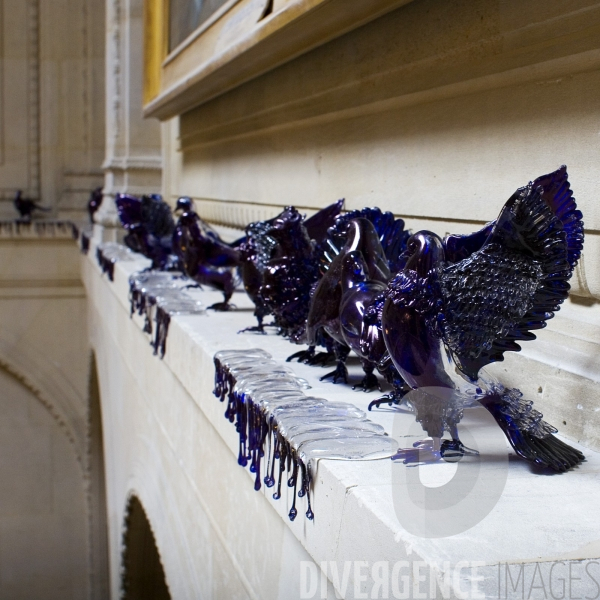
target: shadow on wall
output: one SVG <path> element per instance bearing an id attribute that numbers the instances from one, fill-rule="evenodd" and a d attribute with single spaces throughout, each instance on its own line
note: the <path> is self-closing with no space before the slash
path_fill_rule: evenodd
<path id="1" fill-rule="evenodd" d="M 131 496 L 126 512 L 125 525 L 123 559 L 123 578 L 122 583 L 124 600 L 170 600 L 171 596 L 168 589 L 164 572 L 152 530 L 142 504 L 136 496 Z"/>
<path id="2" fill-rule="evenodd" d="M 89 495 L 89 537 L 91 549 L 91 582 L 92 600 L 102 600 L 109 597 L 107 518 L 105 474 L 101 402 L 95 355 L 92 353 L 90 364 L 88 423 Z"/>

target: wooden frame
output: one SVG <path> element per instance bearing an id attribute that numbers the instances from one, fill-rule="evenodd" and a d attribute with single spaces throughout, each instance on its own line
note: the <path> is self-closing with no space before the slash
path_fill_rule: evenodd
<path id="1" fill-rule="evenodd" d="M 143 103 L 147 104 L 160 93 L 162 81 L 162 64 L 167 53 L 168 43 L 168 0 L 144 0 L 144 72 Z"/>
<path id="2" fill-rule="evenodd" d="M 145 0 L 146 14 L 145 46 L 146 50 L 144 96 L 144 116 L 165 120 L 181 114 L 230 90 L 372 20 L 411 1 L 407 0 L 230 0 L 167 56 L 168 27 L 168 0 Z M 163 59 L 158 67 L 158 56 Z M 158 22 L 162 18 L 162 27 Z"/>

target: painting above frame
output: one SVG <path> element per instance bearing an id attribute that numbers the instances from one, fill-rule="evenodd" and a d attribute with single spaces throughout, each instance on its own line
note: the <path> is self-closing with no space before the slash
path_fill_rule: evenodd
<path id="1" fill-rule="evenodd" d="M 164 120 L 180 115 L 331 40 L 412 1 L 410 0 L 279 0 L 145 0 L 144 116 Z"/>

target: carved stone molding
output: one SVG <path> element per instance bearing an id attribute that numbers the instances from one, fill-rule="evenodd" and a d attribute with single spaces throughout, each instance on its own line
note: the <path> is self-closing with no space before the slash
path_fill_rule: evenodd
<path id="1" fill-rule="evenodd" d="M 29 160 L 29 187 L 26 194 L 34 198 L 40 198 L 40 80 L 40 56 L 39 35 L 40 31 L 39 0 L 28 0 L 27 54 L 29 111 L 28 132 Z"/>
<path id="2" fill-rule="evenodd" d="M 17 380 L 34 395 L 45 408 L 56 422 L 72 446 L 78 463 L 81 468 L 83 477 L 86 473 L 85 457 L 83 451 L 83 440 L 77 440 L 77 436 L 71 429 L 63 417 L 50 396 L 42 389 L 38 386 L 34 380 L 24 373 L 25 372 L 3 353 L 0 353 L 0 368 L 3 369 Z"/>
<path id="3" fill-rule="evenodd" d="M 162 158 L 159 156 L 131 156 L 129 157 L 113 157 L 104 161 L 103 168 L 106 170 L 120 170 L 124 171 L 129 170 L 151 170 L 162 171 Z"/>

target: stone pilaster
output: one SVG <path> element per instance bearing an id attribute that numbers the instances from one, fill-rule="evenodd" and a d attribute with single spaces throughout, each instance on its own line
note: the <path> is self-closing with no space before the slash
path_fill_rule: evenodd
<path id="1" fill-rule="evenodd" d="M 126 192 L 134 194 L 155 193 L 161 191 L 162 171 L 160 124 L 153 120 L 144 120 L 142 115 L 143 81 L 143 0 L 107 0 L 106 77 L 106 153 L 103 168 L 105 173 L 104 190 L 104 201 L 96 216 L 96 222 L 106 226 L 113 226 L 118 222 L 114 202 L 115 193 Z"/>

